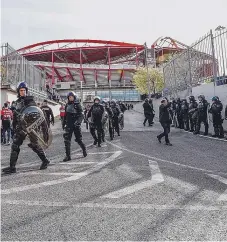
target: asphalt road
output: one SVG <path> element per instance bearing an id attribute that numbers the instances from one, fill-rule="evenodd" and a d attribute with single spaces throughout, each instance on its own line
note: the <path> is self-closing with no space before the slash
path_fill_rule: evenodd
<path id="1" fill-rule="evenodd" d="M 61 129 L 58 122 L 53 129 L 54 137 L 52 146 L 46 151 L 51 159 L 51 164 L 47 170 L 39 171 L 40 160 L 24 143 L 18 162 L 18 173 L 2 177 L 1 186 L 2 192 L 1 209 L 1 241 L 158 241 L 183 241 L 223 241 L 227 239 L 227 142 L 193 135 L 180 130 L 172 129 L 170 137 L 173 147 L 158 143 L 156 137 L 161 131 L 160 125 L 156 124 L 152 127 L 142 127 L 143 115 L 137 112 L 129 111 L 125 113 L 125 131 L 111 143 L 108 137 L 106 143 L 100 148 L 93 146 L 89 132 L 83 132 L 83 138 L 88 147 L 88 156 L 84 159 L 76 143 L 72 142 L 72 161 L 63 163 L 64 149 Z M 7 165 L 10 147 L 2 145 L 1 162 L 3 168 Z"/>

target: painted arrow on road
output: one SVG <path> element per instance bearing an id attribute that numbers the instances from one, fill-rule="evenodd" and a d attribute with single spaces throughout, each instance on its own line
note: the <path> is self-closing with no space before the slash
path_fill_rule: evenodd
<path id="1" fill-rule="evenodd" d="M 222 183 L 226 184 L 227 186 L 227 178 L 222 177 L 222 176 L 210 174 L 206 174 L 213 178 L 217 180 Z M 217 200 L 218 201 L 227 201 L 227 188 L 224 192 L 224 193 L 221 194 Z"/>
<path id="2" fill-rule="evenodd" d="M 155 161 L 149 160 L 149 165 L 151 172 L 151 179 L 149 180 L 138 183 L 124 188 L 110 193 L 103 196 L 101 197 L 104 198 L 119 198 L 139 191 L 140 190 L 151 187 L 159 183 L 164 182 L 164 178 L 160 170 L 157 162 Z"/>

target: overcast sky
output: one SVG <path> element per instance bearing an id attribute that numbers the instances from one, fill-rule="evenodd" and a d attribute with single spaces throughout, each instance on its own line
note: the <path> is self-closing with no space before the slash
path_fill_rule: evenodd
<path id="1" fill-rule="evenodd" d="M 227 26 L 227 0 L 1 0 L 1 42 L 9 42 L 11 46 L 17 49 L 27 45 L 47 40 L 64 39 L 70 38 L 75 39 L 80 39 L 85 38 L 121 41 L 142 44 L 146 41 L 150 46 L 159 36 L 169 36 L 187 44 L 190 44 L 209 31 L 209 29 L 217 27 L 219 25 Z"/>

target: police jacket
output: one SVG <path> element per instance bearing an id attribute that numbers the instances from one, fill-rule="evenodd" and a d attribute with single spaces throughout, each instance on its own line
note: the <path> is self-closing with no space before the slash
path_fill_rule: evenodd
<path id="1" fill-rule="evenodd" d="M 169 102 L 166 106 L 163 104 L 160 105 L 159 110 L 159 122 L 162 123 L 168 123 L 168 124 L 172 123 L 171 117 L 169 111 L 170 104 Z"/>
<path id="2" fill-rule="evenodd" d="M 12 122 L 13 129 L 17 128 L 17 126 L 20 126 L 20 117 L 24 109 L 30 106 L 37 106 L 33 96 L 28 96 L 24 97 L 19 97 L 15 102 L 15 108 L 13 112 L 13 124 Z"/>
<path id="3" fill-rule="evenodd" d="M 104 108 L 103 105 L 102 105 L 99 103 L 94 103 L 91 107 L 87 115 L 87 118 L 90 118 L 91 116 L 91 121 L 94 122 L 101 122 L 103 117 L 104 112 Z"/>
<path id="4" fill-rule="evenodd" d="M 223 106 L 221 102 L 219 101 L 220 102 L 215 102 L 212 104 L 210 110 L 209 108 L 209 112 L 213 115 L 221 115 L 222 109 L 223 111 Z"/>
<path id="5" fill-rule="evenodd" d="M 146 101 L 143 105 L 144 110 L 144 114 L 152 114 L 153 113 L 153 109 L 151 105 L 147 102 Z"/>
<path id="6" fill-rule="evenodd" d="M 205 100 L 201 101 L 200 101 L 198 105 L 198 116 L 201 117 L 206 118 L 207 116 L 208 107 L 209 103 Z"/>
<path id="7" fill-rule="evenodd" d="M 70 101 L 66 104 L 65 109 L 65 115 L 63 119 L 63 128 L 66 125 L 71 128 L 75 126 L 76 125 L 80 125 L 84 117 L 83 112 L 82 106 L 81 106 L 80 102 L 76 100 L 77 101 L 71 102 Z"/>
<path id="8" fill-rule="evenodd" d="M 44 113 L 46 117 L 46 119 L 48 123 L 52 122 L 54 125 L 54 117 L 52 109 L 48 106 L 47 105 L 43 106 L 45 105 L 41 106 L 41 109 Z"/>
<path id="9" fill-rule="evenodd" d="M 198 105 L 196 101 L 190 101 L 189 106 L 189 114 L 192 115 L 193 115 L 193 114 L 197 109 Z"/>

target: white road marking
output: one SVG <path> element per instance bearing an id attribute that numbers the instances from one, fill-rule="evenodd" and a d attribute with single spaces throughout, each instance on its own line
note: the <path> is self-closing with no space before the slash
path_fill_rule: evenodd
<path id="1" fill-rule="evenodd" d="M 104 160 L 105 161 L 100 162 L 95 166 L 87 170 L 86 172 L 76 173 L 72 176 L 55 180 L 43 182 L 42 183 L 34 184 L 18 187 L 6 189 L 1 191 L 1 194 L 10 194 L 28 190 L 35 189 L 48 186 L 65 183 L 71 181 L 75 181 L 81 179 L 81 178 L 91 174 L 98 171 L 108 164 L 115 160 L 117 157 L 121 155 L 122 151 L 115 151 L 114 154 Z"/>
<path id="2" fill-rule="evenodd" d="M 58 202 L 38 201 L 16 200 L 9 200 L 3 199 L 1 200 L 2 204 L 18 205 L 27 206 L 32 206 L 53 207 L 60 207 L 81 208 L 90 208 L 95 209 L 93 208 L 108 209 L 125 209 L 130 210 L 128 209 L 145 210 L 180 210 L 199 211 L 225 211 L 227 210 L 227 206 L 225 205 L 208 206 L 206 205 L 169 205 L 147 204 L 122 204 L 100 203 L 76 203 L 78 204 L 67 202 Z"/>
<path id="3" fill-rule="evenodd" d="M 222 177 L 218 175 L 210 174 L 206 174 L 213 178 L 221 182 L 222 183 L 226 184 L 227 186 L 227 178 Z M 219 197 L 217 200 L 218 201 L 227 201 L 227 188 Z"/>
<path id="4" fill-rule="evenodd" d="M 61 176 L 74 176 L 76 174 L 78 173 L 74 173 L 60 172 L 50 172 L 52 173 L 48 172 L 49 173 L 45 172 L 37 171 L 33 171 L 28 173 L 30 174 L 28 175 L 46 175 Z"/>
<path id="5" fill-rule="evenodd" d="M 118 145 L 110 142 L 109 141 L 105 141 L 111 145 L 116 147 L 120 149 L 128 152 L 131 153 L 148 158 L 154 160 L 163 162 L 171 164 L 182 167 L 191 169 L 204 172 L 208 173 L 212 173 L 216 172 L 220 174 L 226 175 L 227 173 L 222 172 L 218 171 L 208 170 L 201 168 L 196 167 L 183 164 L 177 163 L 172 161 L 161 159 L 157 157 L 155 157 L 148 155 L 133 151 Z"/>
<path id="6" fill-rule="evenodd" d="M 110 193 L 103 196 L 101 197 L 106 198 L 119 198 L 139 191 L 143 189 L 151 187 L 155 185 L 164 181 L 163 175 L 162 174 L 160 170 L 156 161 L 153 161 L 149 160 L 149 164 L 151 172 L 151 179 L 146 181 L 140 182 L 138 183 L 124 188 Z"/>

